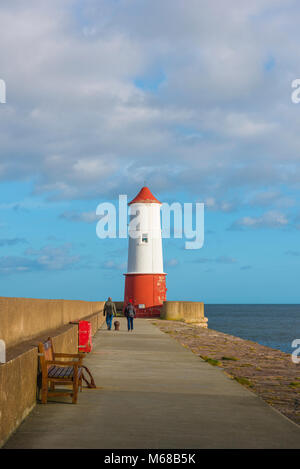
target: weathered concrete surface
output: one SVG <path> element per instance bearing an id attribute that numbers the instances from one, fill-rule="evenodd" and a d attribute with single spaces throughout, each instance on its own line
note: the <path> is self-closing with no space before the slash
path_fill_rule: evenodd
<path id="1" fill-rule="evenodd" d="M 207 319 L 204 315 L 204 302 L 178 301 L 165 301 L 162 308 L 161 315 L 161 319 L 169 320 L 182 321 L 189 323 L 196 323 L 201 326 L 205 328 L 207 327 Z"/>
<path id="2" fill-rule="evenodd" d="M 34 349 L 30 349 L 4 365 L 0 365 L 0 448 L 12 432 L 14 431 L 35 405 L 36 401 L 37 377 L 37 354 Z"/>
<path id="3" fill-rule="evenodd" d="M 214 365 L 222 367 L 228 375 L 247 386 L 261 398 L 300 426 L 300 365 L 292 362 L 291 355 L 262 345 L 257 343 L 210 329 L 200 328 L 194 325 L 171 321 L 155 320 L 156 325 L 163 331 L 196 354 L 209 362 L 213 361 Z"/>
<path id="4" fill-rule="evenodd" d="M 125 320 L 121 319 L 121 332 L 100 330 L 94 340 L 96 347 L 86 361 L 102 389 L 92 390 L 85 389 L 79 396 L 79 405 L 72 405 L 68 399 L 62 398 L 45 406 L 38 405 L 6 445 L 7 448 L 217 448 L 300 448 L 300 428 L 277 412 L 252 393 L 226 376 L 221 370 L 209 365 L 144 319 L 135 319 L 135 332 L 126 332 Z"/>
<path id="5" fill-rule="evenodd" d="M 84 318 L 92 314 L 103 310 L 104 302 L 96 302 L 64 300 L 48 300 L 40 299 L 0 297 L 0 338 L 6 342 L 6 346 L 10 347 L 15 345 L 22 341 L 32 338 L 48 330 L 53 330 L 67 324 L 71 321 Z"/>

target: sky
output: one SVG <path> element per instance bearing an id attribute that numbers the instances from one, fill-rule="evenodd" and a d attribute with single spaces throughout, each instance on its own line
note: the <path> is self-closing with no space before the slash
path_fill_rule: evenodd
<path id="1" fill-rule="evenodd" d="M 203 202 L 205 206 L 205 242 L 200 250 L 185 250 L 185 239 L 166 239 L 163 243 L 168 299 L 202 301 L 209 303 L 300 303 L 299 275 L 300 195 L 300 105 L 291 101 L 291 82 L 300 77 L 300 9 L 298 0 L 207 1 L 201 0 L 46 0 L 8 0 L 0 3 L 0 79 L 5 80 L 7 91 L 6 104 L 0 104 L 0 296 L 102 300 L 111 295 L 116 301 L 123 298 L 128 239 L 99 239 L 96 235 L 96 207 L 103 202 L 117 203 L 119 193 L 133 198 L 145 183 L 161 202 Z"/>

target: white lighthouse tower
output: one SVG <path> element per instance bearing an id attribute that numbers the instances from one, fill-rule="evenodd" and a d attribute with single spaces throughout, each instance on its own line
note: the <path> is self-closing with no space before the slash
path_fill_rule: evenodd
<path id="1" fill-rule="evenodd" d="M 129 213 L 131 221 L 133 218 L 138 222 L 133 226 L 129 224 L 129 235 L 128 268 L 125 277 L 125 287 L 124 304 L 126 305 L 131 300 L 136 308 L 138 317 L 159 317 L 161 307 L 166 298 L 166 275 L 163 270 L 162 242 L 160 213 L 161 203 L 153 195 L 148 187 L 143 187 L 136 197 L 129 204 Z"/>

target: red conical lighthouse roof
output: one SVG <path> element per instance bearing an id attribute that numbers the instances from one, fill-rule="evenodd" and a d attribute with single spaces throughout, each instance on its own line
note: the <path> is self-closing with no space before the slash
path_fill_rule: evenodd
<path id="1" fill-rule="evenodd" d="M 143 187 L 135 198 L 130 202 L 127 204 L 130 205 L 136 203 L 154 203 L 161 204 L 161 202 L 156 199 L 153 195 L 148 187 Z"/>

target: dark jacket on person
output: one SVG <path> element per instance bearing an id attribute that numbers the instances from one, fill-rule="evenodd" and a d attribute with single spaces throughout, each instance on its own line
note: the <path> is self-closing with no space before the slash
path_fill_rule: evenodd
<path id="1" fill-rule="evenodd" d="M 126 317 L 130 317 L 134 318 L 136 315 L 136 311 L 134 306 L 132 305 L 134 304 L 129 303 L 126 307 L 124 311 L 125 318 Z"/>
<path id="2" fill-rule="evenodd" d="M 116 309 L 115 302 L 114 304 L 111 300 L 107 300 L 104 306 L 104 308 L 103 315 L 110 316 L 116 315 Z"/>

